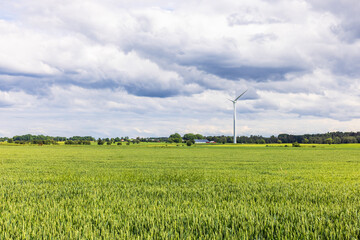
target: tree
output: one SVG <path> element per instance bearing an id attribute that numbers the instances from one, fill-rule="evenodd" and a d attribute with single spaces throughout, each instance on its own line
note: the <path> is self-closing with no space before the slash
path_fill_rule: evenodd
<path id="1" fill-rule="evenodd" d="M 10 140 L 9 138 L 7 142 L 9 143 L 13 143 L 13 139 L 10 138 Z"/>
<path id="2" fill-rule="evenodd" d="M 346 136 L 348 137 L 344 137 L 342 140 L 343 143 L 357 143 L 357 141 L 355 137 L 351 136 Z"/>
<path id="3" fill-rule="evenodd" d="M 190 147 L 192 145 L 192 141 L 191 140 L 187 140 L 186 143 L 186 145 Z"/>
<path id="4" fill-rule="evenodd" d="M 172 142 L 170 141 L 177 143 L 182 143 L 182 139 L 180 134 L 178 133 L 176 133 L 169 136 L 169 142 Z"/>
<path id="5" fill-rule="evenodd" d="M 330 145 L 331 144 L 333 143 L 333 139 L 331 138 L 327 138 L 325 141 L 325 143 Z"/>
<path id="6" fill-rule="evenodd" d="M 341 144 L 341 138 L 340 137 L 336 137 L 333 139 L 333 143 L 336 144 Z"/>
<path id="7" fill-rule="evenodd" d="M 204 139 L 204 136 L 200 134 L 197 134 L 195 135 L 196 139 Z"/>
<path id="8" fill-rule="evenodd" d="M 306 144 L 310 142 L 309 141 L 307 138 L 304 138 L 302 142 Z"/>
<path id="9" fill-rule="evenodd" d="M 186 140 L 190 140 L 193 144 L 195 143 L 195 139 L 204 139 L 204 137 L 200 134 L 187 133 L 187 135 L 186 133 L 183 137 L 183 140 L 188 141 Z"/>
<path id="10" fill-rule="evenodd" d="M 277 138 L 273 135 L 269 138 L 269 143 L 276 143 L 277 142 Z"/>
<path id="11" fill-rule="evenodd" d="M 100 137 L 97 141 L 98 146 L 99 145 L 103 145 L 104 143 L 104 142 Z"/>
<path id="12" fill-rule="evenodd" d="M 183 139 L 187 141 L 187 140 L 194 141 L 192 140 L 196 139 L 196 135 L 192 133 L 186 133 L 188 134 L 184 134 Z"/>
<path id="13" fill-rule="evenodd" d="M 224 144 L 226 143 L 226 137 L 222 136 L 222 138 L 221 136 L 218 142 Z"/>

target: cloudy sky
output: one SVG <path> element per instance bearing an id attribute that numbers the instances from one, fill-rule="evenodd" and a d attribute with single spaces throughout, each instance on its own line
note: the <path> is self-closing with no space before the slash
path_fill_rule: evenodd
<path id="1" fill-rule="evenodd" d="M 8 1 L 0 0 L 0 136 L 10 136 L 29 133 L 66 136 L 81 135 L 91 135 L 95 137 L 136 136 L 167 136 L 175 131 L 181 134 L 192 132 L 207 135 L 232 134 L 232 103 L 227 100 L 249 89 L 237 105 L 238 123 L 238 135 L 260 135 L 267 136 L 283 133 L 301 134 L 334 131 L 360 131 L 360 14 L 360 2 L 356 0 L 241 0 L 206 1 L 200 0 L 167 1 L 163 0 L 136 0 L 132 1 L 112 0 L 37 0 L 33 1 L 19 0 Z"/>

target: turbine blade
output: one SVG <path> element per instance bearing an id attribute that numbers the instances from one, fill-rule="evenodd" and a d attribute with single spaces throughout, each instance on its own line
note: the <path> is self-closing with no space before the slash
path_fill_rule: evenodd
<path id="1" fill-rule="evenodd" d="M 234 100 L 228 99 L 229 101 L 234 102 Z"/>
<path id="2" fill-rule="evenodd" d="M 247 90 L 245 91 L 234 100 L 235 103 L 241 96 L 242 96 L 247 92 Z"/>

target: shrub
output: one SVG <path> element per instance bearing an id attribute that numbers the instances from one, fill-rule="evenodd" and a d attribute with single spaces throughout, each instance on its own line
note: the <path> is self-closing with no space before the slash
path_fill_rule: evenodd
<path id="1" fill-rule="evenodd" d="M 66 140 L 68 141 L 65 141 L 65 145 L 71 145 L 75 144 L 74 141 L 70 140 Z"/>
<path id="2" fill-rule="evenodd" d="M 99 145 L 103 145 L 104 144 L 103 140 L 99 138 L 97 141 L 98 146 Z"/>
<path id="3" fill-rule="evenodd" d="M 187 139 L 186 144 L 187 146 L 191 146 L 192 145 L 192 141 L 188 140 Z"/>
<path id="4" fill-rule="evenodd" d="M 297 142 L 295 142 L 291 144 L 293 145 L 291 146 L 296 147 L 300 147 L 300 144 Z"/>

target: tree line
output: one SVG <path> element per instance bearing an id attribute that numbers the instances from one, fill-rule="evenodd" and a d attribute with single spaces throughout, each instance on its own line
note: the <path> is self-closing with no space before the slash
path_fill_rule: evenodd
<path id="1" fill-rule="evenodd" d="M 331 144 L 354 143 L 360 143 L 360 132 L 341 132 L 330 132 L 322 134 L 306 134 L 300 135 L 284 134 L 280 134 L 277 136 L 264 137 L 260 135 L 242 136 L 237 136 L 237 143 L 250 144 L 261 144 L 284 143 L 323 144 Z M 203 136 L 199 134 L 188 133 L 183 135 L 183 137 L 178 133 L 170 135 L 167 141 L 171 143 L 172 142 L 178 143 L 190 141 L 194 143 L 196 139 L 205 139 L 219 143 L 233 143 L 233 136 Z"/>
<path id="2" fill-rule="evenodd" d="M 360 132 L 330 132 L 322 134 L 308 134 L 300 135 L 284 134 L 280 134 L 277 136 L 264 137 L 260 135 L 242 136 L 237 137 L 237 143 L 252 144 L 260 144 L 283 143 L 299 143 L 308 144 L 306 143 L 313 144 L 331 144 L 354 143 L 360 143 Z M 206 139 L 220 143 L 233 143 L 233 136 L 206 136 Z"/>
<path id="3" fill-rule="evenodd" d="M 161 142 L 178 143 L 189 142 L 194 143 L 196 139 L 205 139 L 219 143 L 233 143 L 233 136 L 204 136 L 200 134 L 187 133 L 182 136 L 178 133 L 174 133 L 167 137 L 154 137 L 142 138 L 138 137 L 134 139 L 130 139 L 129 137 L 101 138 L 96 139 L 91 136 L 82 136 L 64 137 L 56 136 L 56 137 L 41 135 L 32 135 L 30 134 L 15 136 L 11 138 L 7 137 L 0 137 L 0 142 L 4 142 L 22 144 L 30 143 L 33 144 L 43 144 L 47 145 L 52 144 L 58 144 L 59 141 L 64 142 L 68 145 L 90 145 L 91 143 L 96 141 L 98 145 L 102 145 L 107 144 L 107 145 L 116 144 L 121 145 L 123 141 L 125 144 L 145 142 Z M 341 132 L 330 132 L 322 134 L 306 134 L 300 135 L 284 134 L 280 134 L 277 136 L 264 137 L 260 135 L 242 136 L 237 136 L 237 143 L 252 144 L 290 143 L 329 144 L 356 143 L 360 143 L 360 132 Z"/>
<path id="4" fill-rule="evenodd" d="M 0 137 L 0 142 L 4 142 L 20 144 L 33 144 L 48 145 L 52 144 L 56 145 L 59 142 L 63 142 L 67 145 L 89 145 L 93 142 L 97 142 L 98 145 L 103 145 L 105 144 L 110 145 L 114 143 L 120 146 L 124 141 L 126 145 L 127 144 L 134 143 L 132 144 L 143 142 L 165 142 L 169 139 L 166 137 L 162 137 L 142 138 L 138 137 L 135 139 L 131 139 L 127 136 L 123 137 L 107 138 L 100 138 L 96 139 L 91 136 L 84 136 L 62 137 L 58 136 L 54 137 L 53 136 L 37 135 L 25 134 L 27 135 L 17 135 L 11 138 L 7 137 Z"/>
<path id="5" fill-rule="evenodd" d="M 68 137 L 62 137 L 58 136 L 54 137 L 52 136 L 38 135 L 25 134 L 27 135 L 17 135 L 11 138 L 5 137 L 0 138 L 0 142 L 2 142 L 7 141 L 8 143 L 25 144 L 30 144 L 28 143 L 43 145 L 58 144 L 58 142 L 65 142 L 65 144 L 90 144 L 91 141 L 95 141 L 95 138 L 94 138 L 90 136 L 75 136 L 67 138 Z"/>

